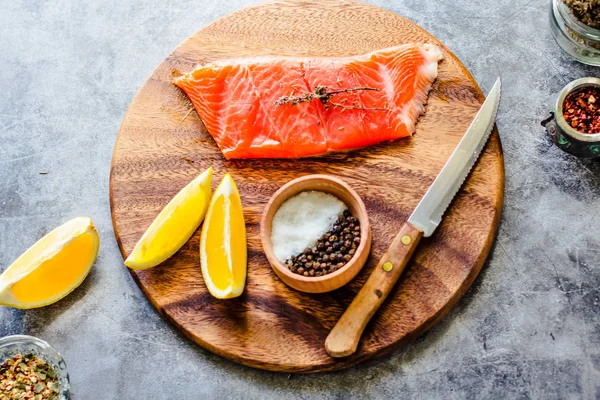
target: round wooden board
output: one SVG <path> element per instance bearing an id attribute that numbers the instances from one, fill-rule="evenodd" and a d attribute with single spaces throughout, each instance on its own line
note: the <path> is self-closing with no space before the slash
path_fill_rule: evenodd
<path id="1" fill-rule="evenodd" d="M 357 353 L 345 359 L 329 358 L 324 349 L 325 338 L 444 164 L 484 100 L 482 92 L 459 60 L 430 34 L 409 21 L 389 11 L 353 1 L 277 1 L 246 8 L 219 19 L 182 43 L 156 70 L 135 96 L 126 114 L 116 143 L 111 172 L 111 205 L 115 234 L 125 258 L 157 214 L 181 188 L 210 165 L 215 168 L 215 186 L 226 172 L 231 173 L 240 188 L 247 226 L 249 259 L 246 291 L 239 299 L 216 300 L 208 293 L 201 275 L 198 252 L 200 231 L 173 257 L 160 266 L 144 271 L 130 271 L 142 290 L 157 310 L 190 338 L 212 352 L 249 366 L 276 371 L 301 372 L 339 370 L 390 350 L 420 335 L 453 307 L 477 276 L 490 250 L 499 222 L 503 196 L 503 159 L 497 130 L 433 237 L 423 241 L 395 289 L 366 329 Z M 442 47 L 445 57 L 429 98 L 427 113 L 421 119 L 414 137 L 351 152 L 303 160 L 225 160 L 184 94 L 171 84 L 173 71 L 188 72 L 198 63 L 227 58 L 263 55 L 341 56 L 357 54 L 409 42 L 436 43 Z M 362 272 L 349 285 L 330 293 L 314 295 L 298 292 L 284 285 L 272 271 L 261 249 L 258 221 L 269 198 L 281 185 L 299 176 L 324 172 L 343 178 L 363 197 L 370 218 L 373 236 L 372 254 Z"/>

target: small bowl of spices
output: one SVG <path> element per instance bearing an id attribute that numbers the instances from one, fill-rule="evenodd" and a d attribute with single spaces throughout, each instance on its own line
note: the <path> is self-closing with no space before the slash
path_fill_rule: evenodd
<path id="1" fill-rule="evenodd" d="M 0 339 L 0 400 L 8 399 L 47 400 L 68 400 L 70 396 L 70 387 L 69 378 L 64 360 L 56 350 L 43 340 L 31 336 L 21 335 L 13 335 Z"/>
<path id="2" fill-rule="evenodd" d="M 272 197 L 265 208 L 261 223 L 261 238 L 264 251 L 271 266 L 280 279 L 293 288 L 303 292 L 322 293 L 337 289 L 346 284 L 356 276 L 367 260 L 371 246 L 371 231 L 365 206 L 356 192 L 346 183 L 338 178 L 326 175 L 309 175 L 294 180 L 281 187 Z"/>
<path id="3" fill-rule="evenodd" d="M 550 116 L 542 124 L 556 145 L 566 152 L 582 158 L 600 158 L 600 79 L 588 77 L 575 80 L 564 87 L 559 93 Z"/>
<path id="4" fill-rule="evenodd" d="M 553 36 L 560 47 L 573 58 L 580 62 L 591 65 L 600 66 L 600 2 L 597 0 L 551 0 L 550 25 Z"/>

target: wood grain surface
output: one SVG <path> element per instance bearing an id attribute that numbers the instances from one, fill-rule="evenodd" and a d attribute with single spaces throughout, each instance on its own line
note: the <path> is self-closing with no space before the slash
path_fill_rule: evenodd
<path id="1" fill-rule="evenodd" d="M 276 1 L 246 8 L 219 19 L 183 42 L 153 73 L 137 93 L 124 118 L 115 147 L 111 172 L 110 198 L 115 234 L 125 258 L 157 214 L 184 185 L 209 166 L 214 166 L 216 183 L 227 171 L 234 177 L 241 193 L 248 232 L 248 274 L 246 290 L 240 298 L 216 301 L 208 292 L 202 279 L 199 262 L 199 230 L 177 254 L 160 266 L 144 271 L 130 271 L 142 290 L 159 312 L 191 339 L 212 352 L 253 367 L 278 371 L 301 372 L 339 370 L 390 350 L 422 334 L 452 308 L 476 278 L 490 250 L 498 225 L 502 206 L 504 173 L 501 147 L 496 130 L 468 180 L 449 209 L 437 232 L 430 238 L 423 239 L 395 288 L 367 327 L 355 354 L 336 360 L 325 352 L 324 339 L 361 287 L 451 153 L 484 100 L 482 92 L 458 59 L 442 45 L 444 60 L 430 96 L 426 115 L 421 118 L 414 137 L 351 152 L 300 160 L 225 160 L 184 94 L 170 83 L 175 71 L 189 72 L 197 63 L 226 58 L 262 55 L 337 56 L 358 54 L 409 42 L 441 44 L 437 39 L 409 21 L 389 11 L 352 1 Z M 348 182 L 362 198 L 369 214 L 372 230 L 372 253 L 360 274 L 346 286 L 326 294 L 304 294 L 285 285 L 272 270 L 261 249 L 259 222 L 264 207 L 274 191 L 293 178 L 314 173 L 332 174 Z"/>

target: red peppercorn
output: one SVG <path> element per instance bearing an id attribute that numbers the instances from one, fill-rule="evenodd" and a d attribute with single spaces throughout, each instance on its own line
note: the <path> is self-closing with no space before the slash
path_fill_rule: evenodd
<path id="1" fill-rule="evenodd" d="M 600 90 L 595 87 L 591 87 L 576 91 L 568 94 L 563 103 L 563 116 L 568 125 L 581 133 L 588 134 L 600 133 L 600 100 Z"/>

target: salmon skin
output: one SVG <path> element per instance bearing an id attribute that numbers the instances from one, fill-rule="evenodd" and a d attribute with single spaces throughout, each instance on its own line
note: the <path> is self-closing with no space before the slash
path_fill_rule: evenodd
<path id="1" fill-rule="evenodd" d="M 436 45 L 408 44 L 375 51 L 362 55 L 336 58 L 318 57 L 261 57 L 225 60 L 201 65 L 192 71 L 175 79 L 174 83 L 187 94 L 207 129 L 227 159 L 242 158 L 286 158 L 314 156 L 334 151 L 356 149 L 414 134 L 416 121 L 423 114 L 429 91 L 437 75 L 438 62 L 444 57 Z M 349 89 L 357 89 L 332 95 L 325 101 L 309 97 L 317 90 L 329 93 Z M 301 98 L 306 101 L 292 101 Z"/>

